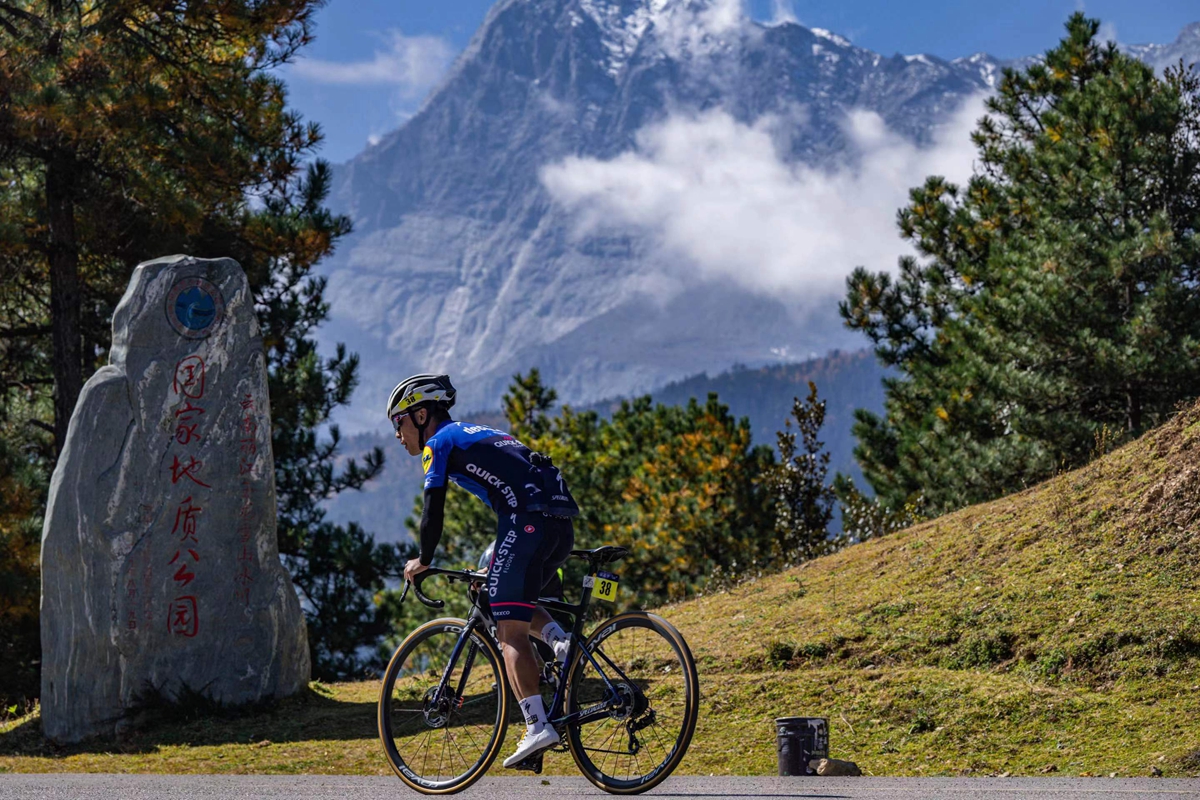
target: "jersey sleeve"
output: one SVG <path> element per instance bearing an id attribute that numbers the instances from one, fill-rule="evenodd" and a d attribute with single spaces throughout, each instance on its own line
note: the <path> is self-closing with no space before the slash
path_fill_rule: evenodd
<path id="1" fill-rule="evenodd" d="M 425 490 L 424 495 L 423 511 L 419 529 L 419 561 L 426 566 L 430 565 L 441 537 L 444 523 L 444 508 L 446 492 L 445 486 Z"/>
<path id="2" fill-rule="evenodd" d="M 436 437 L 427 443 L 422 453 L 421 459 L 424 472 L 424 486 L 425 490 L 446 486 L 449 451 L 451 447 L 451 442 Z"/>

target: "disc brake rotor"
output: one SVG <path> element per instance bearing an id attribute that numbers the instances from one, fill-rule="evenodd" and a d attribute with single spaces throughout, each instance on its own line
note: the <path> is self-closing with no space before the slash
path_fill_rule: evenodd
<path id="1" fill-rule="evenodd" d="M 448 724 L 452 708 L 452 704 L 449 690 L 442 698 L 435 700 L 436 686 L 427 690 L 424 700 L 423 711 L 426 723 L 432 728 L 442 728 Z"/>

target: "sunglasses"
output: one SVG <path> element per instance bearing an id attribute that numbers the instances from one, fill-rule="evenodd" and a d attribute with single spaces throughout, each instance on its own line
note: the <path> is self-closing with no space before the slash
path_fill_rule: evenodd
<path id="1" fill-rule="evenodd" d="M 406 412 L 393 415 L 391 419 L 393 423 L 394 429 L 397 433 L 399 432 L 403 418 L 413 412 Z"/>

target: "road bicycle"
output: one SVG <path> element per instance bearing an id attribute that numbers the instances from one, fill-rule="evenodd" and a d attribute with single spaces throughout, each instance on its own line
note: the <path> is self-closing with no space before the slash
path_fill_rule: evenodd
<path id="1" fill-rule="evenodd" d="M 698 677 L 693 656 L 679 632 L 661 617 L 645 612 L 624 612 L 602 622 L 585 638 L 584 628 L 592 598 L 615 600 L 619 577 L 601 569 L 628 554 L 623 547 L 606 546 L 591 550 L 575 550 L 570 554 L 589 562 L 579 604 L 540 597 L 539 606 L 571 617 L 570 643 L 563 668 L 541 641 L 543 691 L 553 693 L 546 706 L 549 720 L 564 743 L 550 751 L 569 751 L 579 769 L 594 785 L 612 794 L 636 794 L 652 788 L 667 778 L 683 759 L 696 726 L 699 701 Z M 424 794 L 451 794 L 466 789 L 486 773 L 503 746 L 511 710 L 519 721 L 519 710 L 509 691 L 481 572 L 430 568 L 405 587 L 401 601 L 411 587 L 422 604 L 439 610 L 445 604 L 422 593 L 422 582 L 435 575 L 467 584 L 473 607 L 467 619 L 442 618 L 418 626 L 399 646 L 385 671 L 378 709 L 379 734 L 390 765 L 402 782 Z M 541 773 L 543 752 L 526 759 L 517 768 Z"/>

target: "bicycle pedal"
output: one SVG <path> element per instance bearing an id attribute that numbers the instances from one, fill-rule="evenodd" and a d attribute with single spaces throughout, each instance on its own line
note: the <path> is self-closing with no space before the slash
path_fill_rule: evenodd
<path id="1" fill-rule="evenodd" d="M 537 774 L 542 774 L 544 751 L 528 757 L 515 765 L 512 769 L 531 771 Z"/>

